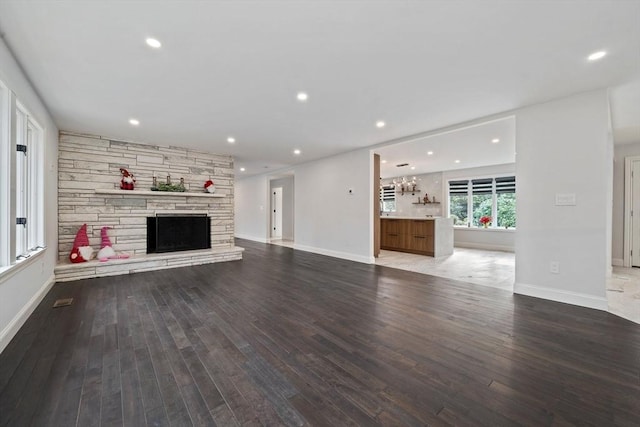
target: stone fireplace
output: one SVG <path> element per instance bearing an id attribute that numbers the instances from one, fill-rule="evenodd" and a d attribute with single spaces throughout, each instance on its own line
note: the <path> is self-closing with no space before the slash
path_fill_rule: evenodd
<path id="1" fill-rule="evenodd" d="M 231 260 L 242 258 L 242 249 L 234 246 L 233 162 L 231 157 L 173 147 L 165 147 L 113 140 L 97 136 L 77 135 L 61 131 L 59 144 L 58 210 L 59 224 L 59 264 L 56 270 L 56 280 L 70 280 L 86 277 L 92 277 Z M 209 249 L 147 254 L 147 218 L 165 215 L 188 216 L 205 215 L 209 222 Z M 95 261 L 71 265 L 67 261 L 76 232 L 86 222 L 91 245 L 96 249 L 100 249 L 100 231 L 103 226 L 110 227 L 108 234 L 116 252 L 130 254 L 130 260 L 115 260 L 102 263 Z M 150 191 L 154 174 L 160 181 L 169 174 L 175 182 L 184 177 L 186 192 L 174 192 Z M 120 168 L 125 168 L 136 177 L 135 190 L 119 190 Z M 203 184 L 209 179 L 213 180 L 217 189 L 214 194 L 204 193 Z"/>

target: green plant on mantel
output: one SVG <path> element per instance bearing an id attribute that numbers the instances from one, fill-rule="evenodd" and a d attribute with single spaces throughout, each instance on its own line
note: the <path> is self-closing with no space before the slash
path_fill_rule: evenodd
<path id="1" fill-rule="evenodd" d="M 179 192 L 184 192 L 186 191 L 185 187 L 181 184 L 173 184 L 159 183 L 156 187 L 152 187 L 151 190 L 154 191 Z"/>

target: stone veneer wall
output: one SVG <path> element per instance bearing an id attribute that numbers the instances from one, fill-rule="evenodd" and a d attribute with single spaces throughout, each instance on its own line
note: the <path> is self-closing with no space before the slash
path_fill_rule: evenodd
<path id="1" fill-rule="evenodd" d="M 97 250 L 100 246 L 100 231 L 102 226 L 110 226 L 109 235 L 115 250 L 135 255 L 146 254 L 146 217 L 161 213 L 175 213 L 182 211 L 206 212 L 211 218 L 211 238 L 212 248 L 234 247 L 233 159 L 229 156 L 218 155 L 175 147 L 165 147 L 114 140 L 105 137 L 81 135 L 61 132 L 59 142 L 58 202 L 59 212 L 59 262 L 67 262 L 76 232 L 86 222 L 91 245 Z M 180 192 L 173 196 L 95 194 L 96 189 L 117 189 L 121 178 L 119 170 L 123 166 L 136 177 L 136 190 L 150 190 L 154 172 L 160 182 L 165 182 L 167 174 L 171 175 L 172 183 L 178 183 L 183 176 L 187 191 L 202 192 L 204 182 L 210 178 L 215 182 L 216 194 L 224 194 L 225 198 L 189 197 Z"/>

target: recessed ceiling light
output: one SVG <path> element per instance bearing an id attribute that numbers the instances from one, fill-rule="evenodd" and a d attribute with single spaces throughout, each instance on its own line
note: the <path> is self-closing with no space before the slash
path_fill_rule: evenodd
<path id="1" fill-rule="evenodd" d="M 600 59 L 606 56 L 607 52 L 605 51 L 598 51 L 589 55 L 588 58 L 589 61 L 595 61 Z"/>
<path id="2" fill-rule="evenodd" d="M 460 163 L 460 160 L 455 160 L 455 163 Z"/>
<path id="3" fill-rule="evenodd" d="M 236 142 L 235 138 L 233 137 L 228 137 L 227 140 L 228 143 L 232 144 Z"/>
<path id="4" fill-rule="evenodd" d="M 244 172 L 245 170 L 244 166 L 243 168 L 242 166 L 240 169 L 241 172 Z"/>
<path id="5" fill-rule="evenodd" d="M 428 150 L 427 155 L 432 155 L 435 153 L 433 151 L 429 151 Z"/>
<path id="6" fill-rule="evenodd" d="M 153 48 L 160 48 L 162 45 L 160 41 L 154 38 L 147 38 L 146 41 L 147 45 L 148 45 Z"/>
<path id="7" fill-rule="evenodd" d="M 308 94 L 304 92 L 298 92 L 296 98 L 297 96 L 297 100 L 301 102 L 304 102 L 308 100 Z"/>
<path id="8" fill-rule="evenodd" d="M 376 127 L 381 128 L 385 127 L 386 125 L 387 124 L 383 121 L 377 121 L 376 123 Z"/>
<path id="9" fill-rule="evenodd" d="M 491 142 L 495 144 L 495 143 L 499 143 L 501 141 L 497 138 L 493 138 Z"/>
<path id="10" fill-rule="evenodd" d="M 413 166 L 412 165 L 411 170 L 415 170 L 415 166 Z"/>
<path id="11" fill-rule="evenodd" d="M 300 155 L 301 154 L 301 150 L 297 149 L 296 149 L 292 152 L 296 155 Z"/>
<path id="12" fill-rule="evenodd" d="M 131 118 L 129 121 L 130 124 L 136 126 L 138 126 L 140 124 L 139 120 L 135 119 L 136 118 Z"/>
<path id="13" fill-rule="evenodd" d="M 387 163 L 387 160 L 381 160 L 381 163 Z"/>

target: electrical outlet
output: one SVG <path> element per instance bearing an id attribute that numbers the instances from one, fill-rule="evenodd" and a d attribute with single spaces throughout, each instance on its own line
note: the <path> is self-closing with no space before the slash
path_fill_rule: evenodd
<path id="1" fill-rule="evenodd" d="M 550 263 L 550 272 L 553 274 L 559 274 L 560 270 L 558 261 L 553 261 L 551 262 Z"/>

